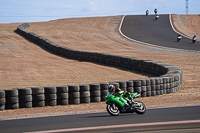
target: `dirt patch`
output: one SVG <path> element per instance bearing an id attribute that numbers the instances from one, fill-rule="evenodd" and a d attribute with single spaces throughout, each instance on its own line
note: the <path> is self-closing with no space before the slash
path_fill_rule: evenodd
<path id="1" fill-rule="evenodd" d="M 178 66 L 183 69 L 183 88 L 176 93 L 139 99 L 145 103 L 148 108 L 155 107 L 175 106 L 186 105 L 193 105 L 200 104 L 200 81 L 200 54 L 196 53 L 191 53 L 181 52 L 159 49 L 137 44 L 129 41 L 120 36 L 118 32 L 118 27 L 122 16 L 115 16 L 113 17 L 85 18 L 66 19 L 37 23 L 30 23 L 30 27 L 27 30 L 35 33 L 63 46 L 78 50 L 100 52 L 118 55 L 122 55 L 126 56 L 159 61 Z M 80 62 L 73 60 L 66 59 L 50 54 L 39 47 L 13 32 L 19 24 L 2 24 L 0 34 L 0 44 L 4 45 L 9 44 L 16 46 L 5 50 L 4 48 L 0 53 L 1 58 L 0 63 L 0 71 L 1 89 L 11 89 L 17 87 L 44 86 L 63 85 L 89 83 L 114 81 L 119 80 L 126 80 L 143 78 L 147 76 L 132 73 L 132 72 L 106 66 L 85 62 Z M 79 112 L 84 111 L 90 111 L 105 110 L 105 103 L 92 103 L 90 104 L 61 106 L 25 109 L 10 110 L 0 111 L 0 119 L 4 119 L 21 117 L 40 116 L 47 115 L 64 114 L 73 113 L 75 109 Z M 184 24 L 182 19 L 177 17 L 176 19 L 175 26 L 177 27 L 183 23 L 182 27 L 184 27 L 182 32 L 186 34 L 190 32 L 194 33 L 198 36 L 200 29 L 198 26 L 196 31 Z M 191 18 L 195 21 L 199 20 L 198 16 L 194 16 Z M 185 16 L 185 21 L 189 16 Z M 173 19 L 177 16 L 173 15 Z"/>
<path id="2" fill-rule="evenodd" d="M 54 86 L 75 84 L 79 84 L 112 81 L 124 80 L 128 80 L 147 77 L 144 75 L 136 74 L 126 70 L 122 70 L 117 68 L 109 67 L 87 62 L 79 62 L 75 60 L 66 59 L 49 53 L 45 51 L 36 45 L 26 40 L 22 37 L 13 31 L 21 24 L 2 24 L 0 27 L 1 28 L 0 35 L 0 54 L 1 58 L 0 63 L 0 89 L 7 89 L 27 87 L 40 86 Z M 64 30 L 60 24 L 56 29 L 60 27 L 60 31 L 54 31 L 52 28 L 52 35 L 54 39 L 50 38 L 54 41 L 58 39 L 62 42 L 58 42 L 63 44 L 62 39 L 62 34 L 58 34 Z M 33 23 L 29 25 L 39 27 L 43 27 L 45 23 Z M 53 22 L 46 22 L 51 24 L 47 27 L 51 29 L 50 26 L 54 26 L 58 22 L 54 21 Z M 67 38 L 64 35 L 63 38 L 66 38 L 65 40 L 77 40 L 74 38 Z M 80 41 L 76 45 L 84 42 Z M 78 35 L 79 33 L 77 30 L 76 32 Z M 47 32 L 47 29 L 43 31 Z M 79 28 L 79 29 L 81 33 L 81 29 Z M 42 31 L 43 29 L 38 30 Z M 47 37 L 46 35 L 43 37 Z"/>

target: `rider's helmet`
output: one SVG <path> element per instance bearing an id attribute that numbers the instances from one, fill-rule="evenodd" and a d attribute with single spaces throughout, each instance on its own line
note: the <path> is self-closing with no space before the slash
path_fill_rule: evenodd
<path id="1" fill-rule="evenodd" d="M 115 92 L 115 86 L 113 85 L 109 85 L 108 88 L 108 92 L 110 93 Z"/>
<path id="2" fill-rule="evenodd" d="M 192 39 L 195 40 L 196 40 L 196 35 L 194 35 Z"/>

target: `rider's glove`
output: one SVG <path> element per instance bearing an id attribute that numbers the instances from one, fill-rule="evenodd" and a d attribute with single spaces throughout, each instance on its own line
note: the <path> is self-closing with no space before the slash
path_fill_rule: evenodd
<path id="1" fill-rule="evenodd" d="M 125 92 L 124 95 L 128 97 L 129 95 L 130 97 L 130 92 Z"/>

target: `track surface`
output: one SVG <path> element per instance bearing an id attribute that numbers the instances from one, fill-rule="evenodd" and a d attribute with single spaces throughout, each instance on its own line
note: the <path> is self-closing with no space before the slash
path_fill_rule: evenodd
<path id="1" fill-rule="evenodd" d="M 187 50 L 191 50 L 200 51 L 200 42 L 198 41 L 197 40 L 195 44 L 192 43 L 192 40 L 184 37 L 183 36 L 180 42 L 177 42 L 177 35 L 178 35 L 172 28 L 170 22 L 169 15 L 160 15 L 159 19 L 157 20 L 155 20 L 155 16 L 153 15 L 146 16 L 142 15 L 138 15 L 130 16 L 132 15 L 128 16 L 125 16 L 121 28 L 121 30 L 124 35 L 137 41 L 139 41 L 147 43 L 158 46 L 166 47 L 171 48 L 182 49 Z"/>
<path id="2" fill-rule="evenodd" d="M 131 113 L 125 114 L 120 114 L 119 116 L 115 117 L 110 116 L 107 112 L 95 113 L 82 114 L 72 115 L 66 115 L 58 116 L 46 117 L 32 118 L 22 119 L 10 120 L 0 121 L 0 132 L 4 133 L 19 132 L 41 131 L 48 130 L 63 129 L 67 129 L 84 127 L 105 126 L 111 125 L 132 124 L 145 123 L 160 122 L 173 121 L 194 120 L 200 120 L 200 105 L 198 106 L 179 107 L 169 108 L 151 109 L 147 109 L 147 111 L 144 115 L 132 114 Z M 197 127 L 200 127 L 200 123 L 195 123 L 197 124 L 184 124 L 185 126 L 182 125 L 184 129 L 193 128 L 198 128 L 199 131 L 200 129 Z M 127 130 L 132 131 L 136 130 L 136 128 L 125 128 Z M 113 131 L 113 129 L 109 129 L 105 131 Z M 168 124 L 169 128 L 173 127 L 175 126 L 169 125 Z M 124 131 L 124 128 L 122 128 L 118 130 Z M 160 126 L 155 126 L 154 129 L 159 127 Z M 180 125 L 177 126 L 181 129 Z M 145 128 L 146 127 L 141 128 L 144 130 Z M 165 128 L 167 128 L 166 125 Z"/>

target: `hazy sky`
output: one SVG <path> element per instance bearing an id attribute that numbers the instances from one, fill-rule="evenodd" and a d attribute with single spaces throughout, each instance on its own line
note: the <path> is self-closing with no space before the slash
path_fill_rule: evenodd
<path id="1" fill-rule="evenodd" d="M 147 9 L 153 14 L 153 9 L 157 8 L 159 14 L 186 14 L 185 6 L 186 8 L 186 0 L 0 0 L 0 23 L 4 23 L 27 22 L 33 22 L 46 21 L 64 18 L 85 17 L 105 16 L 128 15 L 133 15 L 144 14 Z M 188 0 L 188 14 L 200 14 L 200 0 Z"/>

